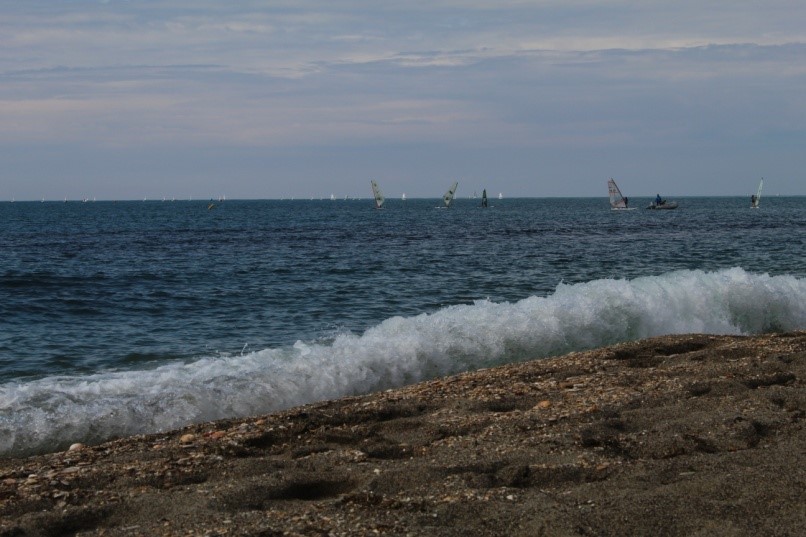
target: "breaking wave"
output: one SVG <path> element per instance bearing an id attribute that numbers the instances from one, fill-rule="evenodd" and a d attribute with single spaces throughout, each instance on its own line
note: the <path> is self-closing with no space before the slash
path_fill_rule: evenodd
<path id="1" fill-rule="evenodd" d="M 483 300 L 412 317 L 392 317 L 361 334 L 340 334 L 327 344 L 297 342 L 291 347 L 271 348 L 239 356 L 202 358 L 191 363 L 175 363 L 148 370 L 106 372 L 83 376 L 62 376 L 0 385 L 0 456 L 21 455 L 58 450 L 74 442 L 92 443 L 119 436 L 162 431 L 197 422 L 265 413 L 305 403 L 397 387 L 430 378 L 483 367 L 555 355 L 658 335 L 690 333 L 747 334 L 793 330 L 806 328 L 806 278 L 754 274 L 735 268 L 713 272 L 685 270 L 631 280 L 603 279 L 575 285 L 559 285 L 553 294 L 545 297 L 532 296 L 514 303 L 495 303 Z"/>

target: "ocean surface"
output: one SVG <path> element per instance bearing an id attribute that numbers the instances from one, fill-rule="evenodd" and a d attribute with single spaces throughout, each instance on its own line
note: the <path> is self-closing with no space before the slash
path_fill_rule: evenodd
<path id="1" fill-rule="evenodd" d="M 263 413 L 309 402 L 395 387 L 452 373 L 565 353 L 656 335 L 682 333 L 753 334 L 806 328 L 806 197 L 765 197 L 759 209 L 749 209 L 749 198 L 679 198 L 679 210 L 643 211 L 651 199 L 630 200 L 639 210 L 611 212 L 605 197 L 572 199 L 503 199 L 482 210 L 478 199 L 457 198 L 450 209 L 437 210 L 440 199 L 387 200 L 386 209 L 374 210 L 372 200 L 223 201 L 208 211 L 208 201 L 50 202 L 0 202 L 0 457 L 58 450 L 74 442 L 92 443 L 119 436 L 165 430 L 200 421 Z"/>

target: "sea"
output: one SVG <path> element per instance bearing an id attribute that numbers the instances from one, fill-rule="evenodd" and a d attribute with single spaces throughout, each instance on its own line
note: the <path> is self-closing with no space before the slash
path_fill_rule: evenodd
<path id="1" fill-rule="evenodd" d="M 607 198 L 495 198 L 483 209 L 479 199 L 459 198 L 446 210 L 439 199 L 388 199 L 383 210 L 375 210 L 372 199 L 262 200 L 191 201 L 3 202 L 0 211 L 0 457 L 19 456 L 60 450 L 76 442 L 91 444 L 122 436 L 158 432 L 209 420 L 263 414 L 311 402 L 384 390 L 454 373 L 558 355 L 657 335 L 690 333 L 753 334 L 806 329 L 806 197 L 767 197 L 753 210 L 747 197 L 683 197 L 677 210 L 643 210 L 652 199 L 630 199 L 637 210 L 610 211 Z"/>

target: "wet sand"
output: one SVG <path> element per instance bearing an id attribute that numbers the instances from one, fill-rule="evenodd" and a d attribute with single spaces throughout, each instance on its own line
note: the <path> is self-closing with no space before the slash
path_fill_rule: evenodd
<path id="1" fill-rule="evenodd" d="M 169 433 L 127 438 L 50 455 L 0 460 L 0 537 L 75 535 L 145 536 L 164 535 L 311 535 L 489 536 L 622 535 L 806 535 L 806 332 L 748 337 L 693 335 L 663 337 L 454 376 L 396 390 L 309 405 L 266 416 L 202 424 Z"/>

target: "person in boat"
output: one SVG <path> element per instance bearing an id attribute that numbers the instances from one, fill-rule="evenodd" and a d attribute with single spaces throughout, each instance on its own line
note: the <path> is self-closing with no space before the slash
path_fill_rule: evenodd
<path id="1" fill-rule="evenodd" d="M 626 197 L 623 198 L 624 203 L 624 207 L 627 208 L 628 206 L 628 198 Z"/>
<path id="2" fill-rule="evenodd" d="M 663 203 L 663 201 L 659 194 L 659 192 L 656 196 L 655 201 L 655 205 L 658 206 L 662 205 Z"/>
<path id="3" fill-rule="evenodd" d="M 754 194 L 752 195 L 751 196 L 751 205 L 754 206 L 756 205 L 757 198 L 755 194 Z"/>

